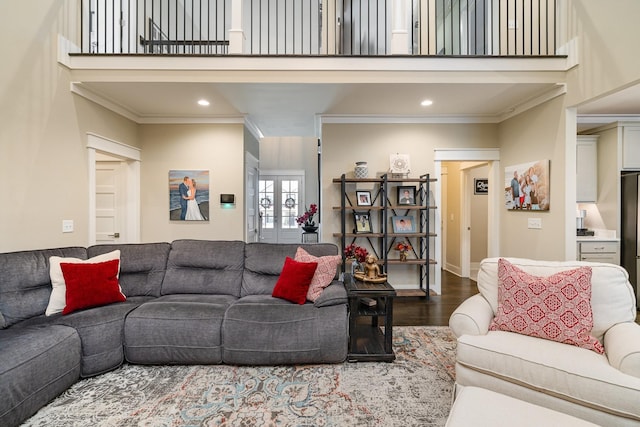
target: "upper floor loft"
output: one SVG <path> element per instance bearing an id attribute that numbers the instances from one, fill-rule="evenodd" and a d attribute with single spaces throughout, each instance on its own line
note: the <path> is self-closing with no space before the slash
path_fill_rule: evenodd
<path id="1" fill-rule="evenodd" d="M 541 57 L 558 55 L 560 28 L 556 0 L 81 0 L 80 5 L 80 40 L 76 40 L 80 54 L 139 55 L 267 55 L 338 56 L 384 56 L 388 55 L 493 57 L 500 56 Z"/>
<path id="2" fill-rule="evenodd" d="M 556 0 L 76 0 L 79 10 L 71 13 L 76 22 L 61 40 L 58 61 L 69 69 L 73 91 L 139 123 L 180 122 L 199 120 L 233 120 L 234 116 L 252 120 L 262 136 L 318 135 L 318 121 L 349 122 L 356 120 L 372 122 L 396 121 L 413 122 L 499 122 L 565 92 L 566 71 L 576 64 L 573 42 L 567 40 L 565 4 Z M 218 99 L 206 112 L 187 100 L 207 92 Z M 439 99 L 428 112 L 413 98 L 430 96 Z"/>

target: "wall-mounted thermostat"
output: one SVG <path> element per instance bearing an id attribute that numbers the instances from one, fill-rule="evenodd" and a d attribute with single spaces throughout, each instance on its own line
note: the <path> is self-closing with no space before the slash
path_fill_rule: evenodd
<path id="1" fill-rule="evenodd" d="M 235 204 L 235 195 L 233 194 L 221 194 L 220 197 L 220 203 L 223 204 L 229 205 L 230 204 Z"/>

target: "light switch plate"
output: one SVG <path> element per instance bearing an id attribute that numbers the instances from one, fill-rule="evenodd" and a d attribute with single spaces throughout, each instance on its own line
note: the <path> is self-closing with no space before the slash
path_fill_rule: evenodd
<path id="1" fill-rule="evenodd" d="M 528 228 L 531 229 L 541 229 L 542 227 L 542 219 L 540 218 L 528 218 Z"/>
<path id="2" fill-rule="evenodd" d="M 63 220 L 62 223 L 62 232 L 65 233 L 70 233 L 74 231 L 74 221 L 72 220 Z"/>

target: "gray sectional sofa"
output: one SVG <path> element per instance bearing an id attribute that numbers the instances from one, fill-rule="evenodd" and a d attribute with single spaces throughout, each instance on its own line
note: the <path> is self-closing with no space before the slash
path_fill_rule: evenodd
<path id="1" fill-rule="evenodd" d="M 297 248 L 302 247 L 313 256 L 337 255 L 338 247 L 332 244 L 269 244 L 228 241 L 177 240 L 171 243 L 105 245 L 25 251 L 0 254 L 0 409 L 0 426 L 18 425 L 82 377 L 94 376 L 117 368 L 125 361 L 140 364 L 278 364 L 337 363 L 346 360 L 348 336 L 347 295 L 343 284 L 335 279 L 313 303 L 297 304 L 270 296 L 287 256 L 294 258 Z M 127 301 L 78 311 L 65 315 L 44 316 L 51 291 L 48 259 L 53 256 L 87 259 L 117 249 L 121 250 L 119 282 Z"/>

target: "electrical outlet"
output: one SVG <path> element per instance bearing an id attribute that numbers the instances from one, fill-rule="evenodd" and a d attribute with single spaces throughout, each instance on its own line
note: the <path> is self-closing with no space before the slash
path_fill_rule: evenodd
<path id="1" fill-rule="evenodd" d="M 63 220 L 62 223 L 62 232 L 65 233 L 70 233 L 74 231 L 74 221 L 72 220 Z"/>
<path id="2" fill-rule="evenodd" d="M 541 229 L 542 227 L 542 222 L 541 218 L 528 218 L 528 228 L 531 229 Z"/>

